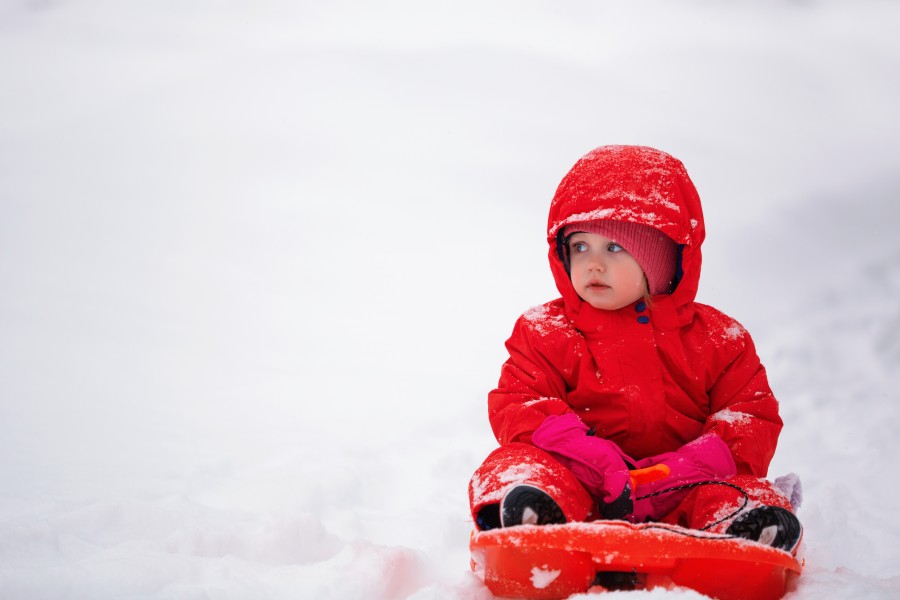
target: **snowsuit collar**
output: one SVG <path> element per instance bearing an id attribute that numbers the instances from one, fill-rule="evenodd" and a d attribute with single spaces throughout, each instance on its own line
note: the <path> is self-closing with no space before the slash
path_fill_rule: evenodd
<path id="1" fill-rule="evenodd" d="M 561 231 L 567 224 L 602 219 L 633 222 L 657 228 L 681 246 L 680 279 L 673 294 L 653 296 L 654 323 L 661 328 L 676 327 L 690 320 L 699 282 L 701 262 L 701 246 L 705 236 L 705 228 L 699 196 L 683 164 L 671 155 L 652 148 L 640 146 L 603 146 L 592 151 L 580 159 L 561 181 L 552 200 L 549 214 L 547 237 L 551 270 L 557 287 L 563 298 L 567 313 L 579 330 L 591 330 L 607 311 L 600 310 L 581 300 L 571 283 L 560 253 L 562 246 Z M 628 307 L 619 310 L 632 310 Z"/>

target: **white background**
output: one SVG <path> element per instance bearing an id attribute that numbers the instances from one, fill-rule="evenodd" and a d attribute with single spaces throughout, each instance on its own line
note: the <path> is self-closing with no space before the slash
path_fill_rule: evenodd
<path id="1" fill-rule="evenodd" d="M 486 599 L 491 596 L 468 571 L 467 478 L 494 445 L 484 405 L 506 355 L 502 346 L 518 314 L 557 295 L 546 263 L 545 226 L 549 201 L 562 175 L 588 149 L 610 143 L 652 145 L 683 160 L 702 194 L 709 233 L 699 299 L 735 316 L 753 333 L 787 423 L 770 475 L 798 472 L 805 483 L 806 572 L 792 598 L 892 598 L 900 594 L 900 534 L 897 472 L 900 365 L 900 5 L 888 1 L 390 2 L 8 0 L 0 8 L 0 595 L 4 598 L 147 598 Z M 659 591 L 643 595 L 692 597 L 692 591 Z"/>

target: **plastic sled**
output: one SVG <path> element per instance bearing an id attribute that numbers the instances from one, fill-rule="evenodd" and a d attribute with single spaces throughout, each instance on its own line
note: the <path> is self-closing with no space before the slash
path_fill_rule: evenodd
<path id="1" fill-rule="evenodd" d="M 685 587 L 719 600 L 765 600 L 782 598 L 791 579 L 799 576 L 802 568 L 798 560 L 787 552 L 754 542 L 658 523 L 633 524 L 621 521 L 596 521 L 561 525 L 527 525 L 472 533 L 470 543 L 471 567 L 495 596 L 531 599 L 562 599 L 576 593 L 611 590 Z"/>

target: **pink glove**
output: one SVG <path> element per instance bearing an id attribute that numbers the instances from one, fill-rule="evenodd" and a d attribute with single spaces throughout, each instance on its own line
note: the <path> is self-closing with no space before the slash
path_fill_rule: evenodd
<path id="1" fill-rule="evenodd" d="M 559 416 L 553 415 L 547 417 L 532 435 L 533 445 L 549 453 L 572 472 L 590 494 L 600 502 L 600 510 L 602 517 L 610 519 L 620 519 L 631 513 L 632 507 L 629 468 L 628 464 L 633 462 L 615 443 L 591 435 L 587 427 L 574 412 Z"/>
<path id="2" fill-rule="evenodd" d="M 635 466 L 638 470 L 656 465 L 663 465 L 669 469 L 669 476 L 651 482 L 636 485 L 634 491 L 634 508 L 629 520 L 636 522 L 659 519 L 673 511 L 689 492 L 692 488 L 664 491 L 684 485 L 706 481 L 721 481 L 736 475 L 736 466 L 729 448 L 716 434 L 706 434 L 672 452 L 661 454 L 638 461 Z M 659 495 L 648 496 L 660 491 Z"/>

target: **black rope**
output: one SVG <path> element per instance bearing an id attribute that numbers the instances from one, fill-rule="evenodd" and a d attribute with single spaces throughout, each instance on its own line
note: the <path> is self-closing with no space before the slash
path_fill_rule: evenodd
<path id="1" fill-rule="evenodd" d="M 641 530 L 652 529 L 658 529 L 671 533 L 697 539 L 716 540 L 735 539 L 740 536 L 730 534 L 724 534 L 706 533 L 702 535 L 698 533 L 691 533 L 691 530 L 683 529 L 675 529 L 670 526 L 659 524 L 649 523 L 641 527 Z M 693 530 L 700 532 L 701 530 Z"/>
<path id="2" fill-rule="evenodd" d="M 743 495 L 743 503 L 739 508 L 726 516 L 704 527 L 697 529 L 697 531 L 705 531 L 734 517 L 743 511 L 749 503 L 750 497 L 748 493 L 742 488 L 734 484 L 720 481 L 702 481 L 689 484 L 686 484 L 670 488 L 666 488 L 646 495 L 635 498 L 635 500 L 641 500 L 676 491 L 684 490 L 706 485 L 716 485 L 725 486 L 736 490 Z M 685 534 L 691 537 L 703 537 L 701 536 L 692 536 Z M 726 536 L 730 538 L 736 536 Z"/>

